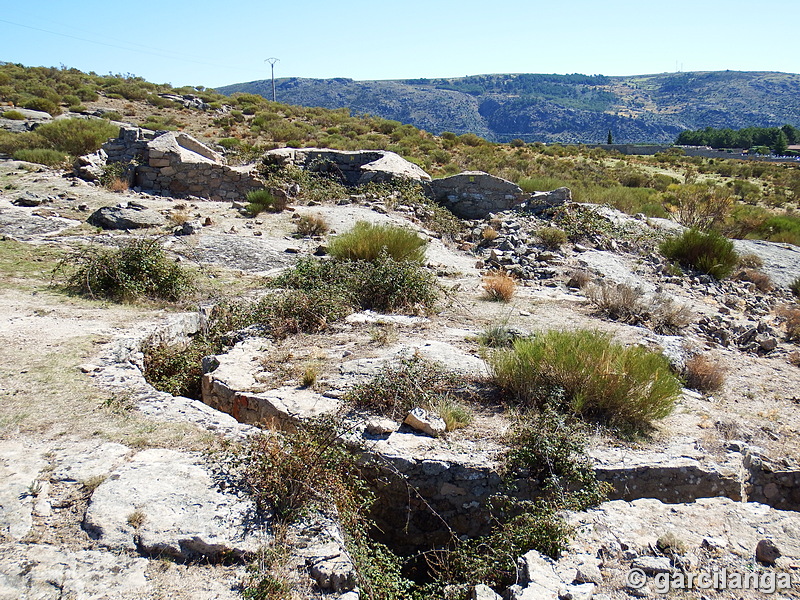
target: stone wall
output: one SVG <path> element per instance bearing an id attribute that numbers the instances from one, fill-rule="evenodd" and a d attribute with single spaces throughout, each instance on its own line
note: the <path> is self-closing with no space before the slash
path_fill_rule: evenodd
<path id="1" fill-rule="evenodd" d="M 110 140 L 101 146 L 107 157 L 107 162 L 111 163 L 116 162 L 122 162 L 126 163 L 143 160 L 148 142 L 155 138 L 155 132 L 133 127 L 121 127 L 119 135 L 116 139 Z"/>
<path id="2" fill-rule="evenodd" d="M 430 181 L 431 177 L 421 168 L 392 152 L 380 150 L 364 150 L 350 151 L 314 148 L 295 149 L 291 148 L 281 148 L 267 152 L 264 158 L 264 163 L 282 166 L 295 165 L 311 172 L 328 174 L 338 177 L 347 185 L 355 186 L 370 183 L 382 183 L 397 179 L 406 179 L 419 182 Z"/>
<path id="3" fill-rule="evenodd" d="M 429 185 L 431 194 L 434 200 L 445 207 L 459 217 L 466 219 L 481 219 L 486 217 L 491 213 L 511 209 L 521 205 L 529 199 L 529 195 L 525 194 L 521 188 L 512 182 L 493 176 L 481 171 L 468 171 L 453 176 L 434 180 Z"/>
<path id="4" fill-rule="evenodd" d="M 745 483 L 745 492 L 747 501 L 767 504 L 778 509 L 800 511 L 800 465 L 779 464 L 751 451 L 746 451 L 744 458 L 744 464 L 747 474 L 747 479 Z"/>
<path id="5" fill-rule="evenodd" d="M 224 164 L 223 157 L 194 138 L 181 132 L 167 132 L 156 135 L 138 128 L 122 127 L 118 138 L 104 144 L 103 149 L 106 153 L 108 162 L 136 163 L 133 175 L 133 185 L 146 191 L 174 196 L 190 195 L 216 201 L 243 200 L 249 191 L 263 187 L 263 183 L 256 174 L 253 165 L 242 167 L 230 167 Z"/>

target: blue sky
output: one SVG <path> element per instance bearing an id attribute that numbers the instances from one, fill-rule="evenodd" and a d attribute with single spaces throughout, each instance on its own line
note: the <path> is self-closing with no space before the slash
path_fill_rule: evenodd
<path id="1" fill-rule="evenodd" d="M 349 77 L 355 79 L 385 79 L 458 76 L 488 73 L 573 73 L 621 75 L 704 70 L 735 70 L 800 72 L 800 54 L 796 49 L 796 28 L 800 18 L 800 0 L 669 0 L 518 1 L 354 0 L 336 1 L 303 0 L 158 2 L 147 0 L 128 2 L 85 0 L 79 3 L 47 1 L 7 4 L 14 9 L 0 11 L 0 60 L 35 66 L 68 66 L 99 73 L 131 73 L 162 84 L 218 86 L 269 77 L 268 57 L 277 57 L 276 77 Z"/>

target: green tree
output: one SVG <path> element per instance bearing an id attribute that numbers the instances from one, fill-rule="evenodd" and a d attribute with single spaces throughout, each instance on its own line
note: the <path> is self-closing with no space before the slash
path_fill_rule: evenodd
<path id="1" fill-rule="evenodd" d="M 612 143 L 613 145 L 613 138 L 611 129 L 608 130 L 607 139 L 607 144 L 611 145 Z"/>
<path id="2" fill-rule="evenodd" d="M 772 137 L 772 141 L 771 148 L 775 155 L 785 155 L 788 148 L 788 142 L 787 137 L 785 133 L 782 129 L 776 129 Z"/>

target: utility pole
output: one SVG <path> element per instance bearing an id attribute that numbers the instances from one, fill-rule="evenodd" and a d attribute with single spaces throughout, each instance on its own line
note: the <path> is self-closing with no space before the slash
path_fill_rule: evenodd
<path id="1" fill-rule="evenodd" d="M 276 102 L 276 91 L 275 87 L 274 68 L 275 63 L 279 62 L 278 58 L 271 57 L 265 60 L 265 62 L 269 62 L 271 66 L 272 93 L 272 98 L 273 102 Z"/>

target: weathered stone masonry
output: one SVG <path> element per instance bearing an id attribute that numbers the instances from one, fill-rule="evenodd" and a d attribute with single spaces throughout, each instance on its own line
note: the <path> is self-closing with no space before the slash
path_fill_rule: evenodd
<path id="1" fill-rule="evenodd" d="M 190 195 L 216 201 L 227 201 L 242 200 L 249 191 L 263 187 L 263 183 L 256 174 L 253 165 L 241 167 L 231 167 L 224 164 L 224 157 L 187 134 L 180 132 L 166 132 L 159 135 L 136 128 L 123 127 L 118 138 L 108 142 L 103 146 L 108 162 L 131 162 L 135 164 L 133 175 L 133 185 L 147 191 L 175 196 Z"/>

